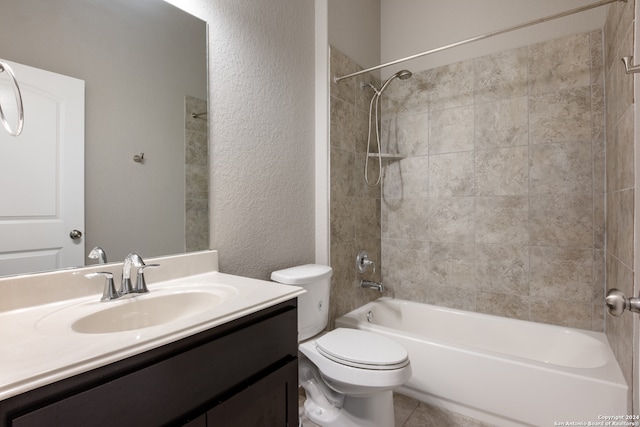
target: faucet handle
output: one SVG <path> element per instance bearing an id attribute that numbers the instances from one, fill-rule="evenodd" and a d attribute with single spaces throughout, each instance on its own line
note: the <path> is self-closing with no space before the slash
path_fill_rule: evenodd
<path id="1" fill-rule="evenodd" d="M 85 277 L 89 278 L 93 278 L 101 276 L 105 276 L 105 285 L 102 297 L 99 301 L 107 301 L 116 299 L 120 296 L 116 290 L 113 279 L 113 273 L 109 272 L 93 272 L 95 273 L 86 274 Z"/>
<path id="2" fill-rule="evenodd" d="M 144 270 L 147 268 L 152 268 L 159 267 L 161 264 L 148 264 L 140 267 L 137 272 L 137 276 L 135 285 L 132 292 L 137 293 L 145 293 L 149 292 L 148 288 L 147 288 L 145 279 L 144 274 Z"/>
<path id="3" fill-rule="evenodd" d="M 364 250 L 360 250 L 357 255 L 356 260 L 356 268 L 359 273 L 366 273 L 366 272 L 370 266 L 373 268 L 373 273 L 375 273 L 375 264 L 369 257 L 368 253 Z"/>

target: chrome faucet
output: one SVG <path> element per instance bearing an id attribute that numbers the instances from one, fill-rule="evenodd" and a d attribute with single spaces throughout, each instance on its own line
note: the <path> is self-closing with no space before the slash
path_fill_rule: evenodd
<path id="1" fill-rule="evenodd" d="M 125 258 L 123 264 L 122 271 L 121 286 L 119 292 L 120 296 L 126 295 L 135 292 L 132 286 L 130 278 L 132 266 L 139 267 L 144 267 L 145 263 L 139 255 L 135 253 L 129 253 Z"/>
<path id="2" fill-rule="evenodd" d="M 116 291 L 113 280 L 113 273 L 109 272 L 97 272 L 88 274 L 84 277 L 91 278 L 104 276 L 106 280 L 102 297 L 100 301 L 108 301 L 115 300 L 128 294 L 145 293 L 150 291 L 147 288 L 144 276 L 144 269 L 159 266 L 159 264 L 145 264 L 141 257 L 135 253 L 129 253 L 126 257 L 123 263 L 121 285 L 120 290 Z M 138 267 L 137 278 L 135 287 L 132 286 L 130 277 L 132 267 Z"/>
<path id="3" fill-rule="evenodd" d="M 98 263 L 101 264 L 106 264 L 107 262 L 107 257 L 105 252 L 102 247 L 96 246 L 90 252 L 88 256 L 88 258 L 93 259 L 98 259 Z"/>
<path id="4" fill-rule="evenodd" d="M 384 287 L 382 283 L 377 282 L 369 280 L 362 279 L 359 285 L 363 288 L 369 288 L 374 289 L 380 292 L 384 292 Z"/>

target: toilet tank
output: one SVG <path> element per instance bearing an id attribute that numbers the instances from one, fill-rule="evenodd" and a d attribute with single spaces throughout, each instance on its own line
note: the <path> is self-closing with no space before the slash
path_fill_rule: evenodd
<path id="1" fill-rule="evenodd" d="M 319 333 L 327 326 L 328 320 L 330 281 L 332 270 L 329 266 L 314 264 L 308 264 L 275 271 L 271 275 L 271 279 L 276 282 L 283 284 L 299 286 L 308 291 L 298 297 L 298 341 L 302 341 Z"/>

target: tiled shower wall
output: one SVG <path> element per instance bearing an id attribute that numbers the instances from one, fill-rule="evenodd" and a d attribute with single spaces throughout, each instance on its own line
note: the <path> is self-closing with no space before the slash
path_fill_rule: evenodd
<path id="1" fill-rule="evenodd" d="M 598 30 L 510 50 L 425 71 L 414 70 L 412 79 L 393 82 L 385 93 L 383 116 L 383 151 L 406 155 L 405 159 L 387 162 L 382 191 L 382 246 L 384 282 L 395 297 L 514 318 L 603 331 L 604 247 L 604 92 L 602 31 Z"/>
<path id="2" fill-rule="evenodd" d="M 331 265 L 333 269 L 330 310 L 331 323 L 337 317 L 380 296 L 377 291 L 359 288 L 360 279 L 381 280 L 380 192 L 380 186 L 370 187 L 365 183 L 363 175 L 367 140 L 368 115 L 369 103 L 372 93 L 371 89 L 360 89 L 360 82 L 364 79 L 347 79 L 337 83 L 332 83 L 330 101 L 331 114 L 330 137 L 330 235 Z M 332 47 L 330 61 L 331 75 L 343 75 L 360 70 L 359 66 L 340 51 Z M 357 252 L 362 249 L 367 251 L 371 260 L 376 263 L 376 272 L 371 271 L 364 275 L 356 273 L 355 263 Z M 370 178 L 374 183 L 377 177 L 377 166 L 371 164 Z M 379 81 L 367 75 L 364 80 L 379 86 Z"/>
<path id="3" fill-rule="evenodd" d="M 620 58 L 633 54 L 633 38 L 634 0 L 625 3 L 617 2 L 610 6 L 604 28 L 605 53 L 606 155 L 606 289 L 618 288 L 628 296 L 636 295 L 633 284 L 634 280 L 634 189 L 635 185 L 634 154 L 634 108 L 633 75 L 626 75 Z M 634 383 L 632 379 L 633 354 L 637 349 L 633 348 L 633 315 L 626 313 L 622 316 L 616 318 L 606 315 L 606 334 L 629 386 Z M 634 408 L 633 413 L 638 413 L 639 408 Z M 628 397 L 631 403 L 631 389 Z M 629 402 L 630 414 L 632 407 Z"/>
<path id="4" fill-rule="evenodd" d="M 208 122 L 206 114 L 208 101 L 187 95 L 185 101 L 185 209 L 185 238 L 186 252 L 209 249 L 209 212 L 208 133 Z M 192 113 L 199 114 L 197 118 L 192 117 Z"/>

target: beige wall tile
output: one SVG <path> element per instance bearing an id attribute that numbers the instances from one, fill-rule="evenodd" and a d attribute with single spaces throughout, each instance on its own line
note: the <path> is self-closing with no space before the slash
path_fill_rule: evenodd
<path id="1" fill-rule="evenodd" d="M 477 150 L 475 153 L 475 172 L 476 194 L 479 196 L 491 196 L 524 195 L 528 193 L 529 187 L 529 171 L 528 164 L 529 150 L 527 146 L 518 147 L 504 148 L 486 150 Z"/>
<path id="2" fill-rule="evenodd" d="M 592 133 L 592 144 L 593 166 L 593 192 L 605 192 L 605 175 L 606 159 L 605 155 L 606 151 L 604 121 L 604 86 L 592 86 L 592 93 L 593 122 Z"/>
<path id="3" fill-rule="evenodd" d="M 429 147 L 428 154 L 432 155 L 436 154 L 469 151 L 474 150 L 474 106 L 469 106 L 431 112 L 428 131 L 429 137 Z"/>
<path id="4" fill-rule="evenodd" d="M 356 198 L 355 205 L 356 203 L 355 209 L 352 214 L 354 217 L 356 233 L 356 240 L 360 241 L 368 239 L 380 239 L 380 229 L 381 225 L 380 220 L 380 199 L 366 198 Z M 368 252 L 372 250 L 367 247 Z M 380 260 L 378 256 L 377 263 Z"/>
<path id="5" fill-rule="evenodd" d="M 429 156 L 415 156 L 392 162 L 388 162 L 385 168 L 383 184 L 383 194 L 386 199 L 427 198 L 429 194 L 428 178 Z"/>
<path id="6" fill-rule="evenodd" d="M 567 142 L 563 143 L 531 145 L 530 150 L 530 194 L 557 193 L 573 193 L 590 194 L 592 190 L 592 167 L 591 144 L 580 142 Z"/>
<path id="7" fill-rule="evenodd" d="M 629 108 L 624 114 L 616 127 L 616 138 L 614 141 L 616 145 L 615 154 L 615 158 L 616 162 L 615 169 L 610 172 L 616 175 L 615 182 L 618 185 L 612 190 L 620 190 L 634 187 L 634 108 Z"/>
<path id="8" fill-rule="evenodd" d="M 611 216 L 615 215 L 617 223 L 616 231 L 618 235 L 617 253 L 614 253 L 619 259 L 623 263 L 629 268 L 633 268 L 634 242 L 634 235 L 629 231 L 634 229 L 634 189 L 627 189 L 619 192 L 619 205 L 615 207 L 609 214 Z"/>
<path id="9" fill-rule="evenodd" d="M 537 95 L 530 95 L 529 100 L 529 110 L 530 144 L 538 144 L 560 142 L 590 142 L 592 134 L 591 93 L 590 86 L 552 91 L 554 92 Z"/>
<path id="10" fill-rule="evenodd" d="M 441 198 L 432 198 L 428 199 L 427 214 L 429 226 L 428 231 L 428 240 L 434 242 L 451 242 L 455 243 L 474 242 L 474 199 L 469 197 L 443 197 Z"/>
<path id="11" fill-rule="evenodd" d="M 457 196 L 471 196 L 475 194 L 474 170 L 474 157 L 473 152 L 452 153 L 433 155 L 429 157 L 429 195 L 433 197 Z"/>
<path id="12" fill-rule="evenodd" d="M 478 58 L 474 60 L 475 95 L 475 102 L 480 103 L 527 95 L 527 48 L 523 47 Z"/>
<path id="13" fill-rule="evenodd" d="M 525 196 L 505 196 L 503 197 L 479 197 L 476 199 L 475 212 L 475 241 L 479 243 L 506 243 L 529 244 L 529 198 Z"/>
<path id="14" fill-rule="evenodd" d="M 529 298 L 525 296 L 497 293 L 479 290 L 476 295 L 476 299 L 477 311 L 483 313 L 499 316 L 524 320 L 529 320 Z"/>
<path id="15" fill-rule="evenodd" d="M 529 59 L 528 63 L 529 77 L 529 94 L 537 94 L 555 92 L 562 89 L 589 86 L 591 81 L 591 64 L 590 60 L 591 46 L 589 33 L 582 33 L 540 43 L 529 47 Z"/>
<path id="16" fill-rule="evenodd" d="M 589 33 L 590 39 L 591 78 L 591 85 L 601 85 L 604 81 L 604 74 L 603 33 L 602 29 L 598 29 Z"/>
<path id="17" fill-rule="evenodd" d="M 591 302 L 581 301 L 576 301 L 571 298 L 566 298 L 550 299 L 546 297 L 530 297 L 530 320 L 543 323 L 548 323 L 556 325 L 582 329 L 590 329 L 592 324 L 591 313 Z"/>
<path id="18" fill-rule="evenodd" d="M 593 242 L 594 248 L 601 249 L 605 249 L 606 223 L 605 200 L 605 195 L 602 193 L 594 193 L 593 202 L 594 203 L 593 210 Z"/>
<path id="19" fill-rule="evenodd" d="M 355 157 L 354 153 L 336 148 L 332 148 L 330 155 L 330 166 L 332 172 L 330 178 L 331 198 L 353 197 L 355 193 L 354 187 L 355 161 Z"/>
<path id="20" fill-rule="evenodd" d="M 355 128 L 354 130 L 355 114 L 353 104 L 332 96 L 330 99 L 331 119 L 330 131 L 331 139 L 331 146 L 352 152 L 355 152 Z"/>
<path id="21" fill-rule="evenodd" d="M 429 134 L 428 130 L 429 124 L 429 117 L 428 113 L 411 114 L 405 114 L 386 117 L 383 121 L 384 132 L 381 134 L 387 136 L 382 140 L 383 152 L 413 156 L 418 155 L 428 155 L 428 146 Z"/>
<path id="22" fill-rule="evenodd" d="M 528 111 L 528 97 L 519 97 L 509 99 L 475 105 L 475 149 L 483 149 L 527 145 L 529 136 L 528 127 L 529 118 Z"/>
<path id="23" fill-rule="evenodd" d="M 530 260 L 531 266 L 530 295 L 536 297 L 552 300 L 560 299 L 589 302 L 589 320 L 591 316 L 592 286 L 593 249 L 581 249 L 550 247 L 542 247 L 532 246 L 530 251 L 531 256 Z"/>
<path id="24" fill-rule="evenodd" d="M 331 244 L 343 244 L 353 242 L 355 241 L 355 217 L 354 213 L 356 207 L 355 198 L 335 198 L 332 202 L 330 207 L 331 223 L 330 229 L 331 235 Z"/>
<path id="25" fill-rule="evenodd" d="M 475 292 L 463 287 L 457 287 L 434 285 L 428 283 L 424 288 L 424 300 L 422 302 L 435 305 L 469 311 L 475 311 L 476 307 L 475 296 Z"/>
<path id="26" fill-rule="evenodd" d="M 426 71 L 425 75 L 429 90 L 429 111 L 433 111 L 464 106 L 472 105 L 474 101 L 474 84 L 473 61 L 468 60 Z"/>
<path id="27" fill-rule="evenodd" d="M 530 200 L 531 240 L 531 245 L 548 246 L 566 246 L 588 248 L 593 247 L 593 195 L 555 194 L 549 195 L 532 196 Z"/>
<path id="28" fill-rule="evenodd" d="M 603 285 L 606 277 L 605 250 L 594 250 L 593 273 L 593 303 L 592 330 L 600 332 L 604 332 L 605 324 L 605 306 L 604 302 L 605 294 L 605 288 Z"/>
<path id="29" fill-rule="evenodd" d="M 429 250 L 429 264 L 427 277 L 428 283 L 435 285 L 456 287 L 473 289 L 475 287 L 474 278 L 474 267 L 475 251 L 473 243 L 453 243 L 431 242 Z"/>
<path id="30" fill-rule="evenodd" d="M 475 277 L 478 289 L 496 293 L 529 296 L 529 246 L 506 244 L 484 244 L 476 243 Z"/>
<path id="31" fill-rule="evenodd" d="M 392 205 L 385 202 L 387 213 L 387 233 L 389 238 L 395 238 L 421 240 L 427 240 L 429 219 L 428 221 L 429 200 L 425 199 L 403 199 Z"/>
<path id="32" fill-rule="evenodd" d="M 383 249 L 383 256 L 385 264 L 384 276 L 391 278 L 392 283 L 398 280 L 405 280 L 426 283 L 426 278 L 429 271 L 429 243 L 421 241 L 402 239 L 387 239 Z"/>

